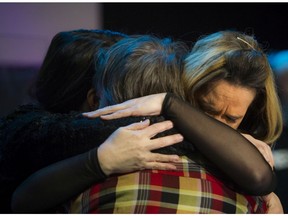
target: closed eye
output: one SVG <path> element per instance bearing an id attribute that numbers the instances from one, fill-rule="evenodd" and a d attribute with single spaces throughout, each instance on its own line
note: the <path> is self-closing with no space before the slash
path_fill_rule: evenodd
<path id="1" fill-rule="evenodd" d="M 226 115 L 226 118 L 228 122 L 232 123 L 236 123 L 237 121 L 238 120 L 242 118 L 241 116 L 232 116 Z"/>

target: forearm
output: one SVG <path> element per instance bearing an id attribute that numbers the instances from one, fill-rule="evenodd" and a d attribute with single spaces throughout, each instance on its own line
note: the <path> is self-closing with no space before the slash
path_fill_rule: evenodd
<path id="1" fill-rule="evenodd" d="M 58 162 L 40 170 L 31 176 L 17 188 L 12 197 L 12 210 L 15 212 L 40 212 L 40 213 L 55 207 L 58 205 L 63 203 L 74 196 L 80 193 L 93 184 L 105 179 L 106 175 L 102 171 L 99 165 L 97 154 L 97 148 L 80 155 Z"/>

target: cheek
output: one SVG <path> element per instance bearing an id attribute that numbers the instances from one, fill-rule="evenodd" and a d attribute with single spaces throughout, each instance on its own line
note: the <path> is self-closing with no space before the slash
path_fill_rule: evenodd
<path id="1" fill-rule="evenodd" d="M 233 125 L 234 130 L 235 129 L 239 129 L 238 128 L 241 123 L 243 119 L 240 121 L 239 121 Z"/>
<path id="2" fill-rule="evenodd" d="M 237 130 L 237 128 L 238 128 L 240 124 L 238 123 L 232 123 L 221 120 L 221 122 L 234 129 Z"/>
<path id="3" fill-rule="evenodd" d="M 239 123 L 235 123 L 237 124 L 230 125 L 233 129 L 237 130 L 240 124 Z"/>

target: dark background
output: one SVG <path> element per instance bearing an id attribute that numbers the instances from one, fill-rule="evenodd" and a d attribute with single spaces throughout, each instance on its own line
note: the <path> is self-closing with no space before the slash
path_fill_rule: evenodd
<path id="1" fill-rule="evenodd" d="M 112 3 L 103 3 L 103 20 L 104 28 L 123 32 L 129 34 L 139 34 L 152 33 L 161 36 L 168 36 L 190 42 L 194 42 L 198 37 L 204 34 L 208 34 L 216 31 L 228 29 L 241 31 L 250 34 L 255 34 L 257 39 L 268 49 L 288 49 L 288 3 Z"/>

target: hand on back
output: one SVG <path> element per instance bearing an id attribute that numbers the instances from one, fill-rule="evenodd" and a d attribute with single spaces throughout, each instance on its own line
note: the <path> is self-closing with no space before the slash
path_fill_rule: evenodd
<path id="1" fill-rule="evenodd" d="M 175 162 L 179 161 L 179 157 L 176 155 L 168 155 L 153 153 L 151 151 L 183 141 L 183 137 L 179 134 L 171 135 L 159 138 L 151 139 L 153 137 L 157 134 L 173 127 L 172 121 L 166 121 L 154 124 L 149 126 L 149 120 L 145 120 L 144 122 L 134 123 L 125 127 L 122 127 L 117 130 L 98 148 L 98 158 L 103 172 L 107 175 L 114 173 L 123 173 L 146 169 L 162 169 L 166 170 L 171 169 L 177 169 L 171 162 Z"/>
<path id="2" fill-rule="evenodd" d="M 162 105 L 165 97 L 167 93 L 159 93 L 129 100 L 119 104 L 105 107 L 91 112 L 83 113 L 83 116 L 91 118 L 95 118 L 100 116 L 103 119 L 108 120 L 132 116 L 147 116 L 160 115 L 162 109 Z"/>

